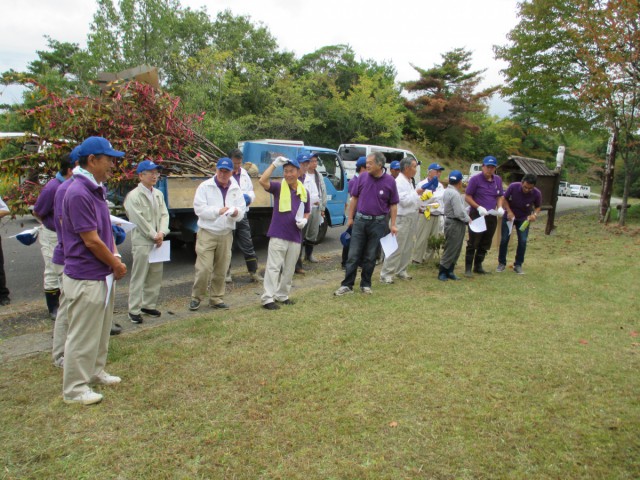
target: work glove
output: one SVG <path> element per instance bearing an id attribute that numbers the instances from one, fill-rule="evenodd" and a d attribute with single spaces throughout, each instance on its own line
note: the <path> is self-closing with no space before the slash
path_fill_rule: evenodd
<path id="1" fill-rule="evenodd" d="M 423 202 L 424 201 L 428 200 L 433 197 L 433 192 L 432 192 L 428 190 L 424 191 L 420 198 Z"/>
<path id="2" fill-rule="evenodd" d="M 499 217 L 503 217 L 505 213 L 505 210 L 501 207 L 497 209 L 497 216 Z"/>
<path id="3" fill-rule="evenodd" d="M 296 221 L 296 225 L 301 231 L 307 224 L 307 219 L 305 218 L 303 218 Z"/>
<path id="4" fill-rule="evenodd" d="M 488 214 L 487 209 L 481 206 L 479 206 L 477 210 L 480 216 L 486 216 Z"/>
<path id="5" fill-rule="evenodd" d="M 246 206 L 249 206 L 251 203 L 251 197 L 247 194 L 243 194 L 243 195 L 245 202 Z"/>
<path id="6" fill-rule="evenodd" d="M 289 160 L 289 159 L 283 156 L 278 156 L 272 163 L 272 165 L 276 168 L 283 166 L 290 161 Z"/>

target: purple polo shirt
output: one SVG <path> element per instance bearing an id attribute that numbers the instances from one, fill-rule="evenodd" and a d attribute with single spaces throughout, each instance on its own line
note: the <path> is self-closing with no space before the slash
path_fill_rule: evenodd
<path id="1" fill-rule="evenodd" d="M 78 280 L 104 280 L 112 271 L 110 267 L 96 258 L 85 245 L 80 235 L 81 232 L 97 231 L 99 237 L 111 251 L 114 244 L 109 210 L 106 201 L 106 192 L 103 186 L 98 186 L 82 175 L 77 175 L 64 196 L 63 207 L 62 240 L 64 249 L 65 263 L 64 273 L 69 277 Z"/>
<path id="2" fill-rule="evenodd" d="M 289 187 L 291 192 L 291 212 L 279 212 L 280 191 L 283 184 L 271 181 L 268 191 L 273 195 L 273 209 L 272 218 L 267 235 L 269 237 L 277 238 L 298 243 L 302 243 L 302 231 L 296 225 L 295 216 L 301 203 L 301 200 L 294 190 Z M 307 200 L 304 204 L 304 213 L 310 213 L 310 199 L 307 193 Z M 283 186 L 288 187 L 285 181 Z"/>
<path id="3" fill-rule="evenodd" d="M 539 189 L 535 188 L 529 193 L 523 193 L 521 182 L 515 182 L 510 184 L 504 195 L 509 205 L 515 216 L 515 219 L 521 221 L 525 220 L 533 211 L 541 205 L 541 193 Z"/>
<path id="4" fill-rule="evenodd" d="M 399 197 L 395 180 L 391 175 L 384 173 L 379 177 L 373 177 L 367 172 L 359 174 L 357 185 L 354 190 L 354 196 L 358 196 L 357 212 L 366 215 L 371 215 L 376 216 L 389 214 L 390 206 L 399 203 Z"/>
<path id="5" fill-rule="evenodd" d="M 351 179 L 349 179 L 348 186 L 348 192 L 352 197 L 357 190 L 357 185 L 359 176 Z"/>
<path id="6" fill-rule="evenodd" d="M 498 199 L 504 195 L 501 178 L 494 174 L 491 180 L 487 180 L 481 172 L 471 177 L 465 192 L 468 196 L 469 194 L 477 204 L 489 210 L 493 209 L 496 207 Z M 471 213 L 477 213 L 477 210 L 472 208 Z"/>
<path id="7" fill-rule="evenodd" d="M 216 185 L 219 189 L 221 193 L 223 201 L 223 205 L 224 204 L 226 200 L 226 196 L 231 182 L 228 183 L 226 187 L 221 186 L 221 185 L 216 177 L 214 177 L 214 181 Z"/>
<path id="8" fill-rule="evenodd" d="M 71 177 L 62 183 L 56 191 L 54 199 L 54 217 L 56 224 L 56 231 L 58 242 L 54 250 L 52 258 L 52 263 L 59 265 L 64 265 L 64 253 L 62 239 L 62 234 L 63 202 L 66 192 L 73 181 L 73 177 Z"/>
<path id="9" fill-rule="evenodd" d="M 56 178 L 52 178 L 45 186 L 40 193 L 33 209 L 35 214 L 42 220 L 42 224 L 48 229 L 52 231 L 56 231 L 56 226 L 54 218 L 54 199 L 57 189 L 61 186 L 61 181 Z"/>

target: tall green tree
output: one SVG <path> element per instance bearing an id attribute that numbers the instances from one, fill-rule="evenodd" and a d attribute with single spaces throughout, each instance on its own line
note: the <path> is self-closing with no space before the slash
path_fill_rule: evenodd
<path id="1" fill-rule="evenodd" d="M 484 70 L 476 71 L 471 70 L 472 52 L 461 48 L 457 48 L 442 55 L 442 62 L 427 70 L 413 66 L 420 76 L 419 80 L 407 82 L 403 85 L 409 96 L 404 106 L 415 116 L 415 122 L 421 133 L 430 142 L 437 142 L 445 146 L 448 151 L 442 152 L 455 154 L 466 132 L 476 133 L 480 129 L 478 113 L 487 114 L 487 100 L 500 88 L 496 86 L 478 90 Z"/>
<path id="2" fill-rule="evenodd" d="M 623 158 L 627 176 L 633 171 L 638 140 L 640 96 L 640 3 L 626 0 L 533 0 L 519 4 L 520 23 L 509 34 L 509 44 L 495 48 L 496 56 L 510 64 L 504 71 L 507 78 L 507 85 L 503 92 L 516 100 L 518 105 L 528 109 L 528 114 L 542 124 L 555 128 L 590 130 L 594 128 L 604 128 L 610 132 L 609 145 L 605 159 L 600 207 L 600 220 L 605 222 L 609 208 L 615 170 L 615 159 L 619 155 Z M 631 182 L 631 177 L 625 183 L 623 209 L 619 222 L 624 225 L 626 200 Z"/>

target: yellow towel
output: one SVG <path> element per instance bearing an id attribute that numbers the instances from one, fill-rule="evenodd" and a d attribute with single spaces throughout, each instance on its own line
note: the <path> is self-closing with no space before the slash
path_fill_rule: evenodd
<path id="1" fill-rule="evenodd" d="M 291 192 L 288 184 L 284 178 L 282 181 L 281 188 L 279 204 L 279 212 L 287 212 L 291 211 Z M 307 200 L 307 193 L 301 181 L 297 179 L 296 193 L 304 204 Z"/>

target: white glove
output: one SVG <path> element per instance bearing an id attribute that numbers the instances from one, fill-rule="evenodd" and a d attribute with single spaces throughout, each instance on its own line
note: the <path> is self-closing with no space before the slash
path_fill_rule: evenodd
<path id="1" fill-rule="evenodd" d="M 296 221 L 297 228 L 298 227 L 301 231 L 307 224 L 307 220 L 306 218 L 302 218 L 302 219 Z"/>
<path id="2" fill-rule="evenodd" d="M 480 216 L 486 216 L 488 213 L 485 207 L 479 206 L 477 210 Z"/>
<path id="3" fill-rule="evenodd" d="M 276 168 L 283 166 L 290 161 L 289 160 L 289 159 L 283 156 L 278 156 L 272 163 L 272 165 Z"/>
<path id="4" fill-rule="evenodd" d="M 505 210 L 501 207 L 497 209 L 497 216 L 499 217 L 503 217 L 505 213 Z"/>

